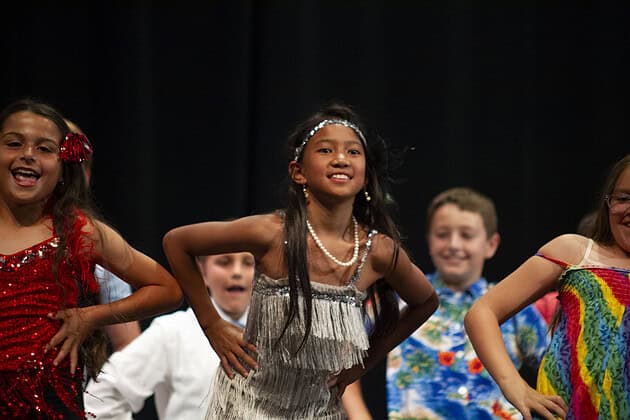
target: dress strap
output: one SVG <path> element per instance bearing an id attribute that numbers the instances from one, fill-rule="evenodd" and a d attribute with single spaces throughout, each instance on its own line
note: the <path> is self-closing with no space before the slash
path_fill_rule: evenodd
<path id="1" fill-rule="evenodd" d="M 365 250 L 362 256 L 358 266 L 350 281 L 349 285 L 354 286 L 357 282 L 360 276 L 360 274 L 365 263 L 368 255 L 371 249 L 373 242 L 373 237 L 378 233 L 377 230 L 371 230 L 368 235 L 367 242 L 366 240 Z"/>
<path id="2" fill-rule="evenodd" d="M 560 266 L 565 270 L 574 265 L 554 258 L 543 254 L 539 252 L 534 255 L 541 257 L 550 261 Z M 587 262 L 588 258 L 590 255 L 594 241 L 590 238 L 589 238 L 584 256 L 580 262 L 577 266 L 580 266 Z"/>
<path id="3" fill-rule="evenodd" d="M 588 241 L 587 248 L 584 255 L 582 259 L 578 265 L 579 266 L 585 265 L 588 262 L 590 254 L 592 249 L 593 243 L 594 242 L 592 238 L 589 238 Z"/>
<path id="4" fill-rule="evenodd" d="M 571 264 L 565 262 L 546 255 L 539 252 L 538 251 L 535 255 L 543 258 L 556 264 L 560 266 L 565 270 L 571 266 Z"/>

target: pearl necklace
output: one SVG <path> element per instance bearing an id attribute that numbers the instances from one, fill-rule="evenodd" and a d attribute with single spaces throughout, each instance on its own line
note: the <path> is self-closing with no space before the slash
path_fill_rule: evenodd
<path id="1" fill-rule="evenodd" d="M 352 216 L 353 225 L 354 229 L 354 246 L 353 255 L 351 259 L 347 261 L 341 261 L 332 255 L 325 247 L 319 238 L 316 234 L 310 223 L 308 219 L 306 221 L 307 227 L 313 239 L 316 244 L 327 257 L 337 264 L 341 266 L 348 267 L 352 265 L 357 261 L 359 253 L 359 232 L 357 220 Z"/>

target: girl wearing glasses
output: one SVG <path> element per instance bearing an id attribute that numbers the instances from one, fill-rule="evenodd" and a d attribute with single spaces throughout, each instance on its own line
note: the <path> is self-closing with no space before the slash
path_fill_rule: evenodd
<path id="1" fill-rule="evenodd" d="M 526 420 L 536 415 L 546 419 L 554 419 L 558 416 L 568 419 L 625 419 L 630 418 L 630 302 L 630 154 L 613 165 L 604 187 L 603 195 L 595 220 L 592 239 L 576 234 L 561 235 L 547 243 L 532 257 L 475 303 L 465 317 L 466 330 L 479 357 L 498 384 L 506 397 L 523 415 Z M 507 355 L 500 334 L 499 325 L 517 311 L 554 288 L 559 291 L 560 311 L 552 327 L 552 340 L 539 368 L 537 390 L 530 388 L 520 376 Z"/>

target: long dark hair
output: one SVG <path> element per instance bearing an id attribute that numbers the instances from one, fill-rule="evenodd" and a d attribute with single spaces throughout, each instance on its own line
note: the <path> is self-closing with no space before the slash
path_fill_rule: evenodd
<path id="1" fill-rule="evenodd" d="M 362 193 L 358 193 L 354 203 L 353 214 L 361 225 L 378 231 L 392 238 L 395 244 L 395 248 L 390 269 L 396 265 L 400 246 L 400 233 L 391 215 L 391 209 L 393 202 L 388 190 L 389 186 L 388 168 L 389 162 L 388 148 L 383 139 L 378 136 L 370 137 L 357 114 L 346 104 L 332 103 L 311 116 L 297 126 L 289 138 L 289 160 L 293 160 L 296 148 L 300 145 L 314 126 L 326 119 L 343 119 L 356 125 L 366 137 L 365 151 L 366 165 L 366 190 L 371 198 L 368 202 Z M 308 271 L 306 225 L 306 201 L 300 184 L 290 182 L 285 213 L 284 237 L 287 244 L 283 250 L 287 266 L 290 291 L 289 313 L 281 336 L 299 313 L 298 296 L 302 294 L 304 301 L 303 315 L 305 322 L 305 335 L 295 354 L 302 348 L 311 331 L 312 319 L 312 293 Z M 372 302 L 374 322 L 373 337 L 381 335 L 397 322 L 399 314 L 396 296 L 392 288 L 382 278 L 368 288 L 368 299 Z"/>
<path id="2" fill-rule="evenodd" d="M 626 168 L 630 168 L 630 153 L 618 161 L 612 166 L 605 181 L 597 209 L 595 211 L 595 216 L 592 229 L 592 237 L 595 242 L 605 245 L 612 245 L 615 241 L 610 227 L 609 210 L 604 198 L 608 195 L 612 194 L 618 179 Z"/>
<path id="3" fill-rule="evenodd" d="M 86 259 L 86 255 L 68 255 L 68 251 L 78 251 L 76 244 L 81 244 L 81 232 L 76 228 L 80 212 L 91 221 L 101 219 L 98 215 L 94 204 L 80 163 L 74 163 L 62 162 L 62 178 L 55 188 L 52 195 L 49 199 L 45 211 L 50 213 L 55 233 L 59 240 L 59 246 L 55 249 L 53 268 L 53 275 L 65 295 L 65 289 L 59 279 L 59 269 L 62 262 L 71 268 L 71 272 L 84 273 L 86 263 L 93 271 L 94 265 Z M 0 128 L 4 127 L 5 119 L 18 112 L 29 112 L 48 119 L 57 126 L 63 139 L 70 131 L 62 114 L 50 105 L 39 101 L 27 98 L 16 101 L 4 108 L 0 114 Z M 107 357 L 107 341 L 103 331 L 97 329 L 84 342 L 81 349 L 82 356 L 89 374 L 94 379 Z M 99 300 L 98 293 L 88 291 L 79 277 L 75 276 L 74 281 L 79 292 L 78 306 L 82 307 L 97 304 Z"/>

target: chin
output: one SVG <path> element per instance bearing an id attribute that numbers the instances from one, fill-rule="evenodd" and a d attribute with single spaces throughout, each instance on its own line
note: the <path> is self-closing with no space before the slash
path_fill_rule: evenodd
<path id="1" fill-rule="evenodd" d="M 445 272 L 441 274 L 441 278 L 444 283 L 448 285 L 461 285 L 466 283 L 469 281 L 467 277 L 466 273 L 459 272 L 453 273 L 455 272 Z"/>

